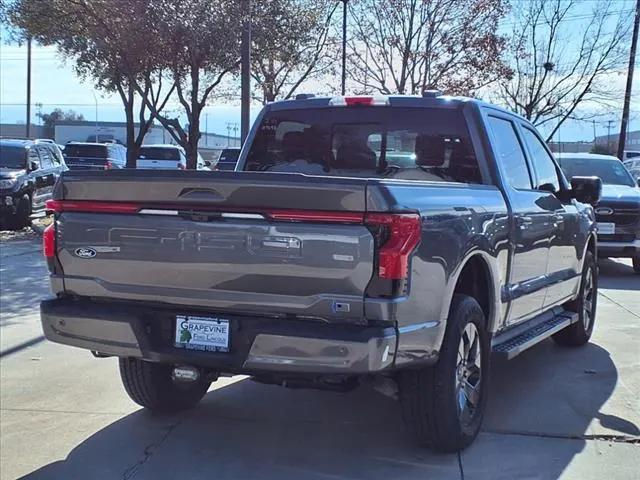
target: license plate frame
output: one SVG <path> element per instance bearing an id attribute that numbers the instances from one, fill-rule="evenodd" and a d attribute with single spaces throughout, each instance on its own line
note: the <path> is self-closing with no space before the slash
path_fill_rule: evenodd
<path id="1" fill-rule="evenodd" d="M 611 235 L 615 234 L 615 223 L 611 222 L 597 222 L 597 230 L 599 234 L 607 235 Z"/>
<path id="2" fill-rule="evenodd" d="M 187 350 L 207 352 L 219 352 L 228 353 L 230 348 L 231 334 L 231 323 L 229 319 L 213 317 L 189 315 L 176 315 L 175 319 L 174 340 L 174 347 Z"/>

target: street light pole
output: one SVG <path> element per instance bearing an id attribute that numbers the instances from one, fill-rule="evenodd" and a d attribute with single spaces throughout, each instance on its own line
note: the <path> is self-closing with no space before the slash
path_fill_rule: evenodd
<path id="1" fill-rule="evenodd" d="M 27 87 L 26 110 L 26 137 L 30 138 L 31 131 L 30 127 L 31 113 L 31 60 L 32 58 L 31 53 L 32 41 L 30 35 L 27 40 Z"/>
<path id="2" fill-rule="evenodd" d="M 620 160 L 623 160 L 626 141 L 627 129 L 631 97 L 635 60 L 640 24 L 640 0 L 637 0 L 635 15 L 634 27 L 632 37 L 626 87 L 620 133 L 619 138 L 617 155 Z"/>
<path id="3" fill-rule="evenodd" d="M 249 131 L 250 113 L 250 72 L 251 50 L 251 0 L 242 0 L 242 12 L 243 16 L 241 48 L 241 142 L 243 145 Z"/>
<path id="4" fill-rule="evenodd" d="M 98 142 L 98 101 L 94 91 L 92 91 L 92 94 L 94 98 L 95 106 L 95 142 Z"/>
<path id="5" fill-rule="evenodd" d="M 346 51 L 347 29 L 347 0 L 341 0 L 343 4 L 343 10 L 342 33 L 342 67 L 341 90 L 341 95 L 344 96 L 346 91 Z"/>

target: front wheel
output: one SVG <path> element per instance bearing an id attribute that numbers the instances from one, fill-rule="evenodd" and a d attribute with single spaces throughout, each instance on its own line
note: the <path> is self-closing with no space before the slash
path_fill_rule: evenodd
<path id="1" fill-rule="evenodd" d="M 579 346 L 587 344 L 593 332 L 596 314 L 598 287 L 597 267 L 592 252 L 587 252 L 584 263 L 580 286 L 579 295 L 577 299 L 567 304 L 566 307 L 570 311 L 578 313 L 579 317 L 578 321 L 565 328 L 553 336 L 554 341 L 560 345 L 567 346 Z"/>
<path id="2" fill-rule="evenodd" d="M 26 194 L 17 200 L 16 209 L 15 213 L 9 217 L 8 222 L 7 222 L 10 229 L 15 230 L 20 230 L 30 225 L 31 221 L 32 205 L 30 196 Z"/>
<path id="3" fill-rule="evenodd" d="M 471 444 L 479 432 L 483 417 L 487 399 L 490 358 L 490 343 L 486 328 L 486 321 L 483 311 L 477 301 L 469 296 L 456 294 L 453 299 L 447 324 L 447 328 L 437 364 L 431 367 L 403 372 L 399 378 L 401 403 L 405 424 L 422 445 L 444 452 L 456 452 Z"/>
<path id="4" fill-rule="evenodd" d="M 201 376 L 198 381 L 186 383 L 175 383 L 172 378 L 172 365 L 149 362 L 134 358 L 119 358 L 119 365 L 121 378 L 126 391 L 131 399 L 138 404 L 150 410 L 165 413 L 170 413 L 192 408 L 199 402 L 206 393 L 211 382 Z"/>

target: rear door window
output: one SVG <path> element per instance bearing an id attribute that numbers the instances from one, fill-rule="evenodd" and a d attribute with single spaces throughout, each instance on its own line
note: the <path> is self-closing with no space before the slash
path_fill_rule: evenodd
<path id="1" fill-rule="evenodd" d="M 517 136 L 514 124 L 509 120 L 492 116 L 489 116 L 489 124 L 493 135 L 493 146 L 497 157 L 497 161 L 501 164 L 503 173 L 507 181 L 513 188 L 531 190 L 533 184 L 522 146 Z"/>
<path id="2" fill-rule="evenodd" d="M 48 148 L 44 146 L 38 147 L 40 155 L 40 169 L 50 169 L 54 166 L 51 154 Z"/>
<path id="3" fill-rule="evenodd" d="M 244 170 L 280 172 L 295 172 L 318 175 L 376 177 L 473 183 L 482 183 L 481 173 L 470 139 L 465 119 L 459 109 L 391 107 L 327 108 L 269 112 L 262 120 L 248 155 Z"/>

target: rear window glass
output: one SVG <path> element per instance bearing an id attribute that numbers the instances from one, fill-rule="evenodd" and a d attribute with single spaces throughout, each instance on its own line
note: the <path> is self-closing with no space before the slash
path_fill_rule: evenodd
<path id="1" fill-rule="evenodd" d="M 178 149 L 174 148 L 142 147 L 140 150 L 139 159 L 166 160 L 178 161 L 180 158 Z"/>
<path id="2" fill-rule="evenodd" d="M 82 145 L 66 144 L 64 151 L 64 155 L 67 157 L 74 157 L 97 158 L 108 158 L 106 146 L 100 145 Z"/>
<path id="3" fill-rule="evenodd" d="M 244 169 L 251 171 L 296 172 L 314 175 L 381 177 L 420 180 L 449 181 L 468 183 L 481 183 L 481 175 L 462 112 L 458 110 L 437 108 L 363 107 L 338 107 L 318 109 L 277 111 L 267 114 L 258 129 Z"/>

